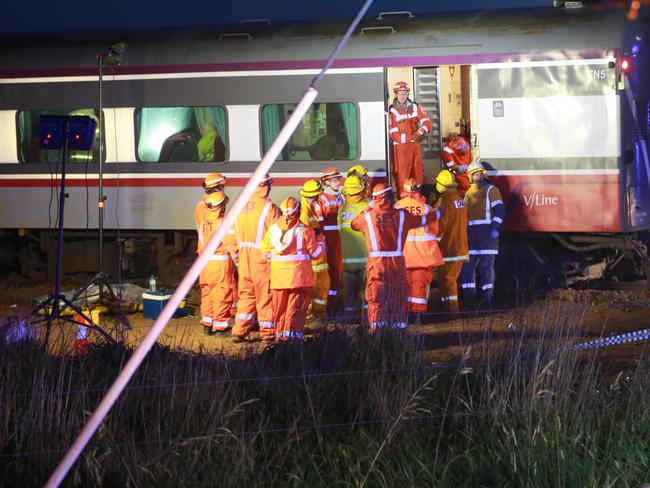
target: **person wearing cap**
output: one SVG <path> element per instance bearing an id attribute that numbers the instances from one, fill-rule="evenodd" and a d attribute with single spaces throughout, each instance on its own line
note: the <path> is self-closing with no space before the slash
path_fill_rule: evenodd
<path id="1" fill-rule="evenodd" d="M 464 300 L 468 306 L 474 305 L 477 297 L 477 276 L 481 295 L 481 302 L 487 306 L 491 306 L 495 277 L 494 265 L 499 246 L 498 239 L 501 225 L 505 216 L 505 207 L 499 189 L 486 179 L 487 172 L 483 164 L 479 162 L 472 162 L 468 168 L 471 185 L 464 198 L 468 213 L 468 223 L 469 261 L 464 264 L 461 270 L 461 287 Z"/>
<path id="2" fill-rule="evenodd" d="M 205 334 L 209 335 L 226 331 L 230 328 L 231 308 L 233 301 L 233 263 L 237 258 L 235 232 L 231 229 L 208 262 L 200 276 L 199 283 L 201 294 L 200 308 L 201 322 Z M 203 215 L 203 219 L 197 229 L 198 233 L 198 240 L 197 253 L 201 252 L 206 244 L 223 221 L 228 198 L 221 190 L 205 195 L 205 211 Z"/>
<path id="3" fill-rule="evenodd" d="M 360 314 L 362 309 L 362 292 L 365 287 L 365 271 L 368 255 L 364 235 L 351 229 L 351 222 L 368 207 L 369 202 L 366 196 L 366 186 L 361 177 L 354 173 L 346 178 L 341 191 L 345 202 L 338 210 L 338 221 L 341 243 L 343 282 L 344 314 L 345 320 L 351 320 Z"/>
<path id="4" fill-rule="evenodd" d="M 328 316 L 336 315 L 339 302 L 338 296 L 342 275 L 342 268 L 339 230 L 337 220 L 338 211 L 343 202 L 339 190 L 342 183 L 342 178 L 340 172 L 334 168 L 326 168 L 320 177 L 323 191 L 317 198 L 312 207 L 317 217 L 325 238 L 327 246 L 327 259 L 329 268 L 330 286 L 328 293 Z"/>
<path id="5" fill-rule="evenodd" d="M 389 109 L 389 135 L 391 139 L 394 172 L 398 189 L 400 193 L 407 178 L 414 178 L 418 181 L 424 182 L 424 178 L 421 155 L 420 142 L 426 135 L 432 131 L 432 126 L 431 122 L 426 114 L 417 103 L 409 99 L 410 88 L 407 82 L 399 81 L 394 85 L 393 90 L 395 97 L 393 103 Z"/>
<path id="6" fill-rule="evenodd" d="M 374 186 L 372 195 L 374 204 L 359 215 L 351 222 L 351 229 L 364 234 L 368 256 L 366 267 L 366 290 L 365 294 L 368 305 L 368 318 L 371 334 L 383 327 L 405 328 L 407 324 L 407 298 L 408 286 L 405 260 L 403 251 L 409 230 L 424 226 L 437 219 L 437 212 L 431 212 L 427 215 L 419 216 L 412 215 L 404 210 L 393 208 L 393 190 L 382 182 Z"/>
<path id="7" fill-rule="evenodd" d="M 364 186 L 364 200 L 370 201 L 371 197 L 372 190 L 372 186 L 370 182 L 370 178 L 369 174 L 368 169 L 361 165 L 355 165 L 348 169 L 347 173 L 347 177 L 354 176 L 352 175 L 358 176 L 361 180 Z"/>
<path id="8" fill-rule="evenodd" d="M 463 197 L 470 186 L 469 178 L 467 174 L 467 169 L 471 159 L 471 148 L 469 143 L 462 135 L 458 135 L 451 138 L 443 147 L 440 153 L 441 158 L 447 169 L 451 171 L 454 175 L 455 180 L 457 184 L 457 190 Z"/>
<path id="9" fill-rule="evenodd" d="M 439 172 L 436 178 L 436 192 L 440 195 L 435 205 L 436 209 L 443 205 L 446 210 L 439 220 L 439 245 L 442 252 L 444 264 L 437 268 L 438 286 L 443 312 L 459 312 L 459 300 L 457 282 L 464 262 L 469 261 L 468 248 L 468 214 L 463 198 L 457 188 L 457 181 L 451 171 L 444 169 Z"/>
<path id="10" fill-rule="evenodd" d="M 267 174 L 265 178 L 260 184 L 242 212 L 237 218 L 235 225 L 235 232 L 239 251 L 238 284 L 239 298 L 235 324 L 232 331 L 233 339 L 235 343 L 241 342 L 248 336 L 257 319 L 260 331 L 260 337 L 264 340 L 275 340 L 273 308 L 270 287 L 270 268 L 266 259 L 262 256 L 261 249 L 262 240 L 267 231 L 278 219 L 280 215 L 280 210 L 269 198 L 272 182 L 271 177 Z"/>
<path id="11" fill-rule="evenodd" d="M 409 230 L 404 248 L 404 252 L 407 271 L 407 279 L 409 287 L 409 294 L 408 299 L 410 312 L 414 314 L 416 323 L 420 323 L 421 315 L 427 312 L 429 292 L 429 288 L 434 276 L 434 268 L 443 265 L 443 257 L 438 244 L 438 224 L 439 214 L 435 220 L 425 226 Z M 408 178 L 404 184 L 402 193 L 404 197 L 395 204 L 395 208 L 402 209 L 414 216 L 422 217 L 432 213 L 439 213 L 426 203 L 426 198 L 420 193 L 421 187 L 419 182 L 412 178 Z"/>
<path id="12" fill-rule="evenodd" d="M 280 205 L 281 215 L 277 222 L 272 225 L 264 236 L 261 247 L 263 256 L 270 261 L 271 272 L 270 283 L 273 305 L 273 315 L 275 319 L 275 338 L 277 342 L 302 339 L 310 296 L 314 281 L 311 261 L 325 254 L 324 244 L 317 239 L 314 230 L 300 222 L 300 204 L 292 197 L 287 197 Z"/>
<path id="13" fill-rule="evenodd" d="M 308 318 L 316 318 L 320 319 L 326 317 L 326 310 L 330 284 L 329 269 L 326 252 L 320 256 L 313 259 L 311 263 L 314 276 L 314 282 L 311 301 L 309 309 Z M 305 182 L 303 186 L 298 192 L 301 196 L 300 209 L 300 222 L 304 225 L 313 229 L 318 240 L 322 242 L 325 248 L 325 239 L 320 227 L 317 217 L 313 209 L 313 205 L 323 190 L 320 182 L 312 179 Z"/>

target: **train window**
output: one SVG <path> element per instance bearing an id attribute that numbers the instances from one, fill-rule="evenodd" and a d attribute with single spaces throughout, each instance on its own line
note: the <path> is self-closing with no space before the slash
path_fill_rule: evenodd
<path id="1" fill-rule="evenodd" d="M 286 161 L 335 160 L 356 160 L 358 155 L 359 139 L 358 109 L 356 105 L 350 102 L 332 103 L 314 103 L 303 119 L 278 159 Z M 280 130 L 295 108 L 296 104 L 275 104 L 263 106 L 261 111 L 263 148 L 265 153 L 277 136 Z"/>
<path id="2" fill-rule="evenodd" d="M 227 123 L 225 106 L 205 106 L 203 107 L 153 107 L 137 109 L 135 116 L 137 149 L 138 160 L 145 162 L 218 162 L 226 160 Z"/>
<path id="3" fill-rule="evenodd" d="M 39 142 L 40 115 L 62 115 L 89 116 L 97 123 L 99 119 L 99 110 L 89 108 L 81 109 L 59 110 L 31 110 L 19 111 L 17 115 L 17 128 L 19 151 L 19 161 L 26 163 L 53 163 L 62 162 L 63 150 L 41 149 Z M 95 163 L 99 161 L 99 127 L 95 131 L 95 139 L 92 150 L 72 150 L 68 152 L 68 162 L 75 163 L 84 163 L 91 162 Z"/>

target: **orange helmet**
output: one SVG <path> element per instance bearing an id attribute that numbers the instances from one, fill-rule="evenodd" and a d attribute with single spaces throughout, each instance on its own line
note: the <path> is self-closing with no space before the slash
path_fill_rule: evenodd
<path id="1" fill-rule="evenodd" d="M 331 168 L 326 168 L 323 172 L 321 176 L 321 181 L 324 182 L 333 179 L 337 179 L 342 177 L 340 172 L 335 168 L 329 167 Z"/>
<path id="2" fill-rule="evenodd" d="M 393 92 L 396 93 L 403 91 L 408 92 L 410 92 L 410 87 L 407 82 L 403 81 L 398 81 L 394 86 L 393 88 Z"/>
<path id="3" fill-rule="evenodd" d="M 222 205 L 226 205 L 229 200 L 227 196 L 221 191 L 216 191 L 211 193 L 205 197 L 205 203 L 206 207 L 210 210 L 214 210 L 218 208 Z"/>
<path id="4" fill-rule="evenodd" d="M 291 197 L 287 197 L 282 201 L 280 205 L 280 209 L 283 215 L 288 217 L 293 215 L 300 210 L 300 204 L 295 198 Z"/>
<path id="5" fill-rule="evenodd" d="M 211 189 L 220 186 L 225 186 L 227 182 L 226 178 L 222 174 L 214 172 L 206 176 L 202 184 L 203 188 L 207 189 Z"/>
<path id="6" fill-rule="evenodd" d="M 269 186 L 273 183 L 273 181 L 270 175 L 270 174 L 267 173 L 258 186 L 260 187 Z"/>
<path id="7" fill-rule="evenodd" d="M 392 196 L 393 192 L 392 188 L 384 183 L 377 183 L 373 188 L 372 195 L 373 199 L 381 199 L 387 196 Z"/>
<path id="8" fill-rule="evenodd" d="M 408 178 L 404 183 L 403 186 L 403 190 L 406 192 L 416 192 L 420 190 L 421 189 L 421 185 L 416 179 L 412 178 Z"/>

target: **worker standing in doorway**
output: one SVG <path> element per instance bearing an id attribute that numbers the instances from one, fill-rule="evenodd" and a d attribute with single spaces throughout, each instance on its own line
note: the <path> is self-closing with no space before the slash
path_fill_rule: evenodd
<path id="1" fill-rule="evenodd" d="M 435 207 L 443 206 L 446 210 L 439 222 L 439 245 L 442 252 L 444 264 L 437 268 L 438 286 L 443 312 L 459 312 L 459 300 L 457 282 L 464 262 L 469 261 L 468 248 L 468 213 L 463 198 L 457 188 L 457 181 L 451 171 L 445 169 L 439 172 L 436 178 L 436 192 L 440 194 Z"/>
<path id="2" fill-rule="evenodd" d="M 368 253 L 368 259 L 366 267 L 366 298 L 368 305 L 368 318 L 371 334 L 383 327 L 405 328 L 407 324 L 407 296 L 408 288 L 405 259 L 403 251 L 408 233 L 411 229 L 424 226 L 436 219 L 437 212 L 432 212 L 425 216 L 414 216 L 403 210 L 394 208 L 393 190 L 385 184 L 379 183 L 373 187 L 373 206 L 369 207 L 352 221 L 351 228 L 364 234 Z"/>
<path id="3" fill-rule="evenodd" d="M 210 259 L 200 276 L 199 283 L 201 291 L 201 300 L 200 304 L 201 322 L 205 334 L 209 335 L 227 331 L 230 327 L 231 315 L 230 311 L 233 300 L 233 262 L 237 259 L 235 234 L 231 229 Z M 198 227 L 198 243 L 197 252 L 201 252 L 207 243 L 224 219 L 225 210 L 228 199 L 222 191 L 217 191 L 206 195 L 204 200 L 205 210 L 201 221 Z"/>
<path id="4" fill-rule="evenodd" d="M 409 287 L 409 311 L 413 314 L 415 323 L 421 323 L 421 315 L 427 312 L 429 293 L 429 288 L 434 276 L 434 268 L 443 265 L 443 257 L 438 245 L 438 214 L 436 219 L 425 226 L 409 230 L 404 248 L 405 261 L 407 270 L 407 279 Z M 425 197 L 420 193 L 421 185 L 414 178 L 409 178 L 404 182 L 403 193 L 404 197 L 395 204 L 395 208 L 404 210 L 413 216 L 420 217 L 439 212 L 425 203 Z"/>
<path id="5" fill-rule="evenodd" d="M 329 266 L 325 252 L 312 260 L 311 264 L 314 277 L 314 281 L 310 309 L 308 314 L 308 318 L 325 318 L 327 314 L 326 310 L 330 286 Z M 314 204 L 323 190 L 320 182 L 312 179 L 305 182 L 299 193 L 302 197 L 300 204 L 300 222 L 305 226 L 313 229 L 317 238 L 323 242 L 325 249 L 325 238 L 318 221 L 318 218 L 313 209 Z"/>
<path id="6" fill-rule="evenodd" d="M 275 340 L 273 308 L 270 287 L 270 268 L 268 263 L 261 253 L 261 242 L 268 229 L 278 220 L 280 213 L 279 209 L 269 198 L 272 182 L 271 177 L 267 174 L 265 179 L 260 183 L 253 196 L 237 219 L 235 225 L 235 232 L 240 255 L 239 260 L 239 293 L 238 306 L 235 323 L 232 333 L 234 342 L 238 343 L 243 341 L 249 334 L 257 318 L 260 330 L 260 337 L 264 340 Z"/>
<path id="7" fill-rule="evenodd" d="M 329 268 L 330 284 L 327 309 L 329 317 L 337 315 L 339 303 L 338 295 L 342 276 L 342 268 L 340 238 L 337 220 L 338 211 L 343 202 L 339 190 L 342 184 L 341 174 L 334 168 L 328 168 L 321 174 L 321 182 L 323 190 L 313 205 L 313 209 L 317 217 L 325 238 L 327 246 L 327 259 Z"/>
<path id="8" fill-rule="evenodd" d="M 367 186 L 357 174 L 352 174 L 346 178 L 341 193 L 343 194 L 345 203 L 341 206 L 338 212 L 338 223 L 340 230 L 343 278 L 344 316 L 346 320 L 352 320 L 359 316 L 362 310 L 361 294 L 365 287 L 365 271 L 368 255 L 363 234 L 351 229 L 351 222 L 368 207 L 369 203 L 366 193 Z"/>
<path id="9" fill-rule="evenodd" d="M 464 264 L 461 271 L 461 286 L 464 300 L 468 306 L 474 306 L 477 296 L 476 292 L 477 286 L 476 277 L 478 273 L 478 285 L 481 291 L 481 302 L 489 307 L 492 301 L 495 276 L 494 265 L 499 245 L 498 240 L 500 228 L 505 216 L 505 207 L 499 189 L 488 181 L 486 177 L 487 172 L 482 163 L 473 161 L 468 168 L 471 185 L 465 196 L 464 200 L 468 213 L 469 261 Z"/>
<path id="10" fill-rule="evenodd" d="M 392 151 L 394 170 L 398 192 L 401 192 L 406 179 L 413 178 L 420 182 L 424 182 L 424 178 L 420 147 L 419 143 L 432 129 L 432 125 L 427 115 L 416 102 L 409 99 L 410 87 L 405 81 L 399 81 L 393 87 L 395 98 L 389 109 L 389 132 L 392 142 Z"/>
<path id="11" fill-rule="evenodd" d="M 300 204 L 292 197 L 288 197 L 280 205 L 282 215 L 268 230 L 262 242 L 262 253 L 271 263 L 271 272 L 270 285 L 273 301 L 273 314 L 275 321 L 275 333 L 277 342 L 302 339 L 307 310 L 314 281 L 311 263 L 313 259 L 317 259 L 325 254 L 324 244 L 318 241 L 312 228 L 304 225 L 300 221 Z"/>

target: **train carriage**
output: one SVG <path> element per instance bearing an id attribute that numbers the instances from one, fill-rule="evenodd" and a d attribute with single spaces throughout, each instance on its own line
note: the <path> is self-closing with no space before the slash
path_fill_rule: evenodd
<path id="1" fill-rule="evenodd" d="M 650 123 L 648 104 L 646 19 L 627 22 L 623 11 L 548 8 L 426 16 L 385 13 L 361 25 L 323 82 L 318 99 L 274 166 L 272 198 L 278 201 L 295 191 L 304 181 L 331 166 L 344 170 L 356 163 L 370 168 L 374 179 L 391 178 L 386 116 L 392 83 L 404 79 L 412 84 L 414 97 L 428 112 L 435 128 L 421 143 L 428 184 L 442 167 L 438 155 L 444 139 L 466 127 L 470 135 L 474 159 L 485 160 L 507 203 L 505 229 L 514 237 L 551 235 L 573 251 L 584 251 L 583 243 L 614 255 L 625 250 L 635 260 L 643 253 L 641 244 L 622 246 L 632 234 L 649 230 L 650 185 L 648 162 L 643 150 Z M 22 229 L 36 236 L 56 222 L 57 210 L 51 199 L 59 176 L 60 154 L 38 148 L 38 120 L 42 114 L 84 114 L 99 117 L 99 85 L 102 89 L 105 225 L 111 243 L 118 230 L 125 247 L 120 267 L 136 272 L 143 261 L 137 258 L 140 242 L 156 248 L 157 263 L 146 261 L 148 267 L 168 268 L 173 256 L 180 256 L 193 237 L 193 208 L 201 193 L 200 182 L 207 173 L 218 171 L 227 176 L 229 196 L 235 197 L 346 27 L 342 21 L 276 26 L 266 22 L 243 22 L 239 27 L 134 32 L 49 38 L 10 38 L 0 48 L 0 177 L 0 229 Z M 97 226 L 98 138 L 92 152 L 70 152 L 67 172 L 66 237 L 76 239 Z M 126 47 L 119 66 L 106 65 L 100 85 L 95 55 L 120 40 Z M 70 244 L 65 260 L 67 270 L 84 270 L 76 247 Z"/>

